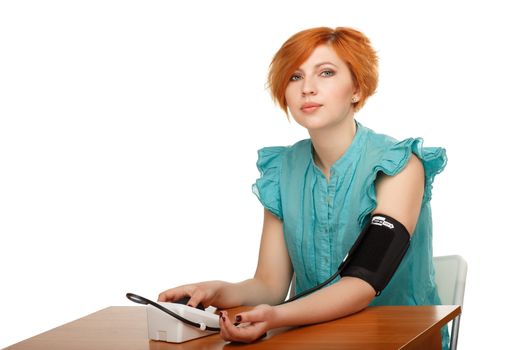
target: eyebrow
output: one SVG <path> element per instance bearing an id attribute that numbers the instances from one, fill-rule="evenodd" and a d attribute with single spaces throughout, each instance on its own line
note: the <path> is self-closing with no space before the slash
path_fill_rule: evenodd
<path id="1" fill-rule="evenodd" d="M 331 62 L 327 61 L 323 62 L 322 62 L 315 65 L 314 68 L 317 68 L 323 65 L 328 64 L 329 64 L 335 67 L 339 67 L 338 66 Z M 297 68 L 298 71 L 302 71 L 302 69 L 301 68 Z"/>

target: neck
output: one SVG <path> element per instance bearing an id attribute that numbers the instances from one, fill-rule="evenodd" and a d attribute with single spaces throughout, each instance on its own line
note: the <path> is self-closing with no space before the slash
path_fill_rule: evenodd
<path id="1" fill-rule="evenodd" d="M 353 116 L 346 118 L 343 123 L 329 129 L 309 130 L 309 132 L 314 149 L 314 160 L 319 168 L 324 172 L 328 174 L 331 167 L 345 152 L 351 144 L 354 138 L 356 131 L 356 125 Z"/>

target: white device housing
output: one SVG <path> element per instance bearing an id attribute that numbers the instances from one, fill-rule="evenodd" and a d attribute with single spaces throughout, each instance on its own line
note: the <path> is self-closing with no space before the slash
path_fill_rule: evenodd
<path id="1" fill-rule="evenodd" d="M 154 340 L 178 343 L 218 333 L 213 331 L 205 331 L 182 322 L 172 316 L 153 306 L 147 305 L 148 338 Z M 159 302 L 159 304 L 179 315 L 191 321 L 198 323 L 203 323 L 208 326 L 219 328 L 219 315 L 214 314 L 216 307 L 210 306 L 204 311 L 196 308 L 181 304 L 165 302 Z"/>

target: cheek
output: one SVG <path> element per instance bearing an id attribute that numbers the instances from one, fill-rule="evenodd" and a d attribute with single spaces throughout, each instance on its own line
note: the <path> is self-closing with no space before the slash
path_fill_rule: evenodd
<path id="1" fill-rule="evenodd" d="M 336 86 L 331 90 L 330 95 L 331 95 L 333 99 L 338 101 L 338 103 L 345 104 L 351 104 L 352 95 L 354 90 L 352 85 L 347 85 L 343 87 L 342 88 L 341 85 L 337 86 Z"/>
<path id="2" fill-rule="evenodd" d="M 287 87 L 287 88 L 285 91 L 285 100 L 289 108 L 293 108 L 295 104 L 294 97 L 293 99 L 294 94 L 293 89 L 289 87 Z"/>

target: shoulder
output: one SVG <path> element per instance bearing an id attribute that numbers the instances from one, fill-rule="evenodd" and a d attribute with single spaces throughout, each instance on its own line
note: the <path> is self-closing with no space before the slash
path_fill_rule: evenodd
<path id="1" fill-rule="evenodd" d="M 392 176 L 380 176 L 379 181 L 383 182 L 392 183 L 396 185 L 407 185 L 413 182 L 425 181 L 424 180 L 425 173 L 423 164 L 421 160 L 413 153 L 411 153 L 404 167 L 401 171 L 396 174 Z"/>
<path id="2" fill-rule="evenodd" d="M 311 140 L 309 139 L 304 139 L 299 141 L 288 147 L 288 152 L 291 154 L 300 154 L 309 153 L 311 150 Z"/>
<path id="3" fill-rule="evenodd" d="M 258 149 L 257 167 L 261 173 L 261 177 L 268 177 L 272 178 L 277 182 L 284 169 L 285 173 L 290 168 L 294 168 L 308 157 L 311 143 L 309 139 L 304 139 L 290 146 L 271 146 Z"/>
<path id="4" fill-rule="evenodd" d="M 399 142 L 398 140 L 388 135 L 376 132 L 358 123 L 360 130 L 360 136 L 362 147 L 361 152 L 366 154 L 365 160 L 370 166 L 374 166 L 382 162 L 385 158 L 389 158 L 392 156 L 391 152 L 396 149 Z"/>
<path id="5" fill-rule="evenodd" d="M 311 147 L 311 143 L 310 139 L 304 139 L 297 142 L 291 145 L 281 146 L 269 146 L 261 148 L 257 151 L 259 155 L 285 155 L 291 153 L 296 153 L 303 152 Z"/>
<path id="6" fill-rule="evenodd" d="M 292 145 L 284 146 L 279 146 L 265 147 L 258 150 L 259 159 L 265 159 L 270 158 L 280 162 L 284 166 L 289 165 L 293 166 L 305 162 L 307 162 L 311 154 L 311 139 L 305 139 L 297 142 Z"/>
<path id="7" fill-rule="evenodd" d="M 419 152 L 422 148 L 422 138 L 408 138 L 400 140 L 385 134 L 378 133 L 370 129 L 367 129 L 366 145 L 363 151 L 366 155 L 365 160 L 368 165 L 367 170 L 375 172 L 379 171 L 392 177 L 399 175 L 400 177 L 421 174 L 424 176 L 425 166 L 421 160 Z M 399 174 L 403 171 L 403 175 Z"/>
<path id="8" fill-rule="evenodd" d="M 432 187 L 435 176 L 443 170 L 447 161 L 445 149 L 440 147 L 424 147 L 422 137 L 407 138 L 400 141 L 388 135 L 377 133 L 365 127 L 367 135 L 358 170 L 359 179 L 363 179 L 361 183 L 362 187 L 361 194 L 362 202 L 358 219 L 360 226 L 364 225 L 366 219 L 371 212 L 377 213 L 380 211 L 395 218 L 404 217 L 401 221 L 411 233 L 410 227 L 415 226 L 423 202 L 428 202 L 431 198 Z"/>
<path id="9" fill-rule="evenodd" d="M 366 136 L 366 142 L 368 146 L 382 147 L 382 148 L 386 147 L 390 147 L 394 145 L 399 142 L 398 140 L 393 137 L 389 135 L 377 132 L 360 124 L 358 124 L 361 129 L 362 127 L 363 132 Z"/>

